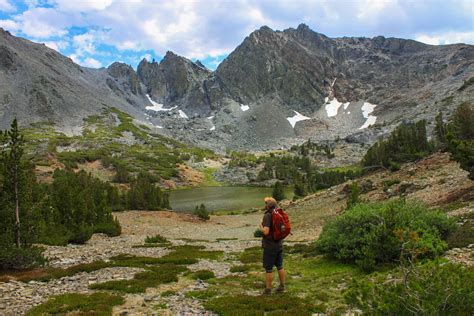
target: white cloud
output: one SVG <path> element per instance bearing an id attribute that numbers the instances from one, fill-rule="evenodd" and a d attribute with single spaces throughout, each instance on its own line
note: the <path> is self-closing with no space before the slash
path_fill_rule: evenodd
<path id="1" fill-rule="evenodd" d="M 20 25 L 16 22 L 12 20 L 0 20 L 0 27 L 4 28 L 4 29 L 9 31 L 14 32 L 18 31 L 20 29 Z"/>
<path id="2" fill-rule="evenodd" d="M 86 33 L 79 35 L 77 35 L 73 37 L 73 45 L 76 49 L 76 53 L 78 56 L 82 56 L 87 54 L 92 55 L 96 54 L 96 52 L 95 43 L 99 41 L 97 34 L 95 34 L 91 32 L 87 33 Z"/>
<path id="3" fill-rule="evenodd" d="M 69 43 L 65 41 L 45 41 L 44 44 L 48 47 L 53 49 L 59 52 L 62 50 L 67 48 L 68 46 L 69 48 Z"/>
<path id="4" fill-rule="evenodd" d="M 16 10 L 15 6 L 12 5 L 9 0 L 0 0 L 0 12 L 11 12 Z"/>
<path id="5" fill-rule="evenodd" d="M 98 68 L 102 67 L 102 63 L 97 60 L 93 58 L 87 57 L 89 58 L 85 58 L 85 59 L 81 65 L 88 67 L 94 68 Z"/>
<path id="6" fill-rule="evenodd" d="M 59 10 L 66 11 L 74 11 L 85 12 L 93 10 L 103 10 L 110 6 L 113 2 L 113 0 L 55 0 L 53 1 L 57 6 Z"/>
<path id="7" fill-rule="evenodd" d="M 455 1 L 435 0 L 414 1 L 410 0 L 300 0 L 260 1 L 236 0 L 231 1 L 213 0 L 77 0 L 26 0 L 28 8 L 25 12 L 11 15 L 7 20 L 0 20 L 0 25 L 21 35 L 50 42 L 69 41 L 72 53 L 83 62 L 87 56 L 101 61 L 105 54 L 99 44 L 111 45 L 122 51 L 139 52 L 137 56 L 148 50 L 153 50 L 155 56 L 163 56 L 168 49 L 189 58 L 207 59 L 214 58 L 228 54 L 251 32 L 265 24 L 272 28 L 281 30 L 305 22 L 314 30 L 330 36 L 374 36 L 379 35 L 418 39 L 422 41 L 436 44 L 458 42 L 473 43 L 472 37 L 474 6 L 472 0 L 459 0 Z M 89 29 L 86 33 L 80 35 L 68 33 L 72 26 Z M 37 4 L 47 2 L 53 7 L 39 8 Z M 2 3 L 14 3 L 0 0 L 0 10 Z"/>
<path id="8" fill-rule="evenodd" d="M 93 68 L 98 68 L 102 67 L 102 63 L 99 61 L 95 59 L 90 57 L 86 57 L 85 59 L 81 59 L 80 57 L 75 54 L 72 54 L 68 56 L 77 64 L 81 65 L 82 66 Z"/>
<path id="9" fill-rule="evenodd" d="M 416 40 L 427 44 L 434 45 L 442 45 L 459 43 L 474 44 L 474 31 L 470 32 L 450 32 L 434 34 L 430 35 L 424 34 L 419 34 L 415 36 Z"/>

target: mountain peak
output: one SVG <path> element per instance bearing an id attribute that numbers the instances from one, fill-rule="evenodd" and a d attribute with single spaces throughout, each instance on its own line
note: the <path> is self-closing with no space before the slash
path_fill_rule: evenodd
<path id="1" fill-rule="evenodd" d="M 298 25 L 297 30 L 299 32 L 311 31 L 310 27 L 306 24 L 304 23 L 302 23 Z"/>

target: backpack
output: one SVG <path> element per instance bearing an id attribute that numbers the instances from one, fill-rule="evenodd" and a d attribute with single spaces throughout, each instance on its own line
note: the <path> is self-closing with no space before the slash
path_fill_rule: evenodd
<path id="1" fill-rule="evenodd" d="M 283 239 L 287 237 L 291 232 L 291 226 L 288 215 L 283 209 L 277 208 L 272 211 L 272 239 L 276 241 L 282 240 Z"/>

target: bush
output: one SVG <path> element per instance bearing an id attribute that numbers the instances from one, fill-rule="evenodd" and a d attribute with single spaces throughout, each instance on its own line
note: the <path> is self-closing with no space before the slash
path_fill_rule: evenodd
<path id="1" fill-rule="evenodd" d="M 148 235 L 145 240 L 145 243 L 166 243 L 169 241 L 166 238 L 160 235 L 157 235 L 153 236 L 150 237 Z"/>
<path id="2" fill-rule="evenodd" d="M 81 225 L 72 231 L 72 235 L 69 240 L 71 243 L 78 244 L 83 244 L 90 239 L 93 233 L 93 231 L 92 227 L 83 225 Z"/>
<path id="3" fill-rule="evenodd" d="M 345 262 L 353 262 L 366 271 L 370 271 L 379 263 L 389 263 L 399 259 L 402 249 L 402 245 L 406 246 L 405 242 L 409 242 L 411 246 L 418 249 L 420 257 L 434 257 L 440 255 L 447 248 L 446 237 L 456 229 L 455 221 L 439 211 L 428 211 L 424 205 L 400 200 L 378 203 L 358 204 L 338 218 L 326 224 L 316 244 L 318 251 Z"/>
<path id="4" fill-rule="evenodd" d="M 209 220 L 210 218 L 209 212 L 206 209 L 205 205 L 203 204 L 199 205 L 201 206 L 196 206 L 194 213 L 196 216 L 203 220 Z"/>
<path id="5" fill-rule="evenodd" d="M 42 254 L 43 249 L 38 247 L 15 248 L 13 245 L 4 247 L 3 244 L 0 250 L 0 270 L 19 270 L 30 269 L 35 267 L 44 265 L 46 261 Z"/>
<path id="6" fill-rule="evenodd" d="M 414 266 L 408 270 L 398 270 L 397 275 L 389 280 L 380 277 L 374 281 L 367 280 L 359 281 L 353 281 L 345 295 L 346 302 L 353 307 L 361 310 L 363 314 L 372 315 L 474 315 L 474 272 L 462 266 L 449 263 L 442 265 L 435 262 L 431 262 L 422 266 Z"/>
<path id="7" fill-rule="evenodd" d="M 279 181 L 277 181 L 273 187 L 272 196 L 276 201 L 280 201 L 284 199 L 285 199 L 285 197 L 282 183 Z"/>
<path id="8" fill-rule="evenodd" d="M 121 234 L 121 227 L 120 223 L 116 217 L 113 221 L 104 222 L 97 225 L 94 230 L 95 233 L 102 233 L 108 235 L 109 237 L 113 237 L 118 236 Z"/>
<path id="9" fill-rule="evenodd" d="M 113 305 L 122 305 L 125 301 L 123 297 L 107 293 L 80 294 L 74 293 L 70 294 L 65 294 L 53 297 L 46 302 L 31 309 L 27 314 L 28 316 L 43 315 L 63 315 L 71 313 L 85 315 L 108 315 L 112 314 Z"/>
<path id="10" fill-rule="evenodd" d="M 213 278 L 215 278 L 215 275 L 213 271 L 207 270 L 200 270 L 193 273 L 193 277 L 194 279 L 207 280 Z"/>

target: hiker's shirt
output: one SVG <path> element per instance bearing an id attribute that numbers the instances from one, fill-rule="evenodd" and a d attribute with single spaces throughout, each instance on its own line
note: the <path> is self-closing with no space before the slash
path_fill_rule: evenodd
<path id="1" fill-rule="evenodd" d="M 273 209 L 271 210 L 267 210 L 264 215 L 263 220 L 263 224 L 262 222 L 263 227 L 269 227 L 271 232 L 267 235 L 262 237 L 262 246 L 263 248 L 272 249 L 282 249 L 283 241 L 284 240 L 274 241 L 272 237 L 273 228 L 272 221 L 272 215 Z"/>

